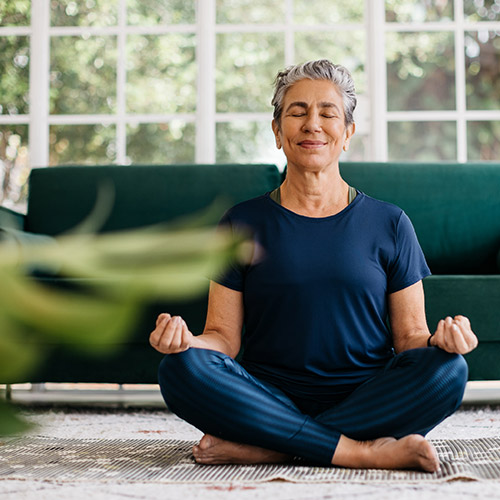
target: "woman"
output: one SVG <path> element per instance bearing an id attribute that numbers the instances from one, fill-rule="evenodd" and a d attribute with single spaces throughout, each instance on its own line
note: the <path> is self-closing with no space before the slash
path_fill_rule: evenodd
<path id="1" fill-rule="evenodd" d="M 251 228 L 258 251 L 248 266 L 234 266 L 223 276 L 211 282 L 206 326 L 202 335 L 194 337 L 182 318 L 161 313 L 149 340 L 154 348 L 166 354 L 160 366 L 159 379 L 164 399 L 171 410 L 206 434 L 192 452 L 197 462 L 206 464 L 278 462 L 297 456 L 320 463 L 362 468 L 416 468 L 432 472 L 439 469 L 437 454 L 424 435 L 459 407 L 467 379 L 467 366 L 462 356 L 478 344 L 467 317 L 443 318 L 432 336 L 425 321 L 422 279 L 430 273 L 408 217 L 398 207 L 371 198 L 349 187 L 339 174 L 339 158 L 355 132 L 353 117 L 356 100 L 351 77 L 347 70 L 324 59 L 289 68 L 277 75 L 272 126 L 278 148 L 282 148 L 287 158 L 287 177 L 277 191 L 237 205 L 226 214 L 221 224 Z M 242 365 L 233 360 L 241 346 L 243 325 L 245 329 Z"/>

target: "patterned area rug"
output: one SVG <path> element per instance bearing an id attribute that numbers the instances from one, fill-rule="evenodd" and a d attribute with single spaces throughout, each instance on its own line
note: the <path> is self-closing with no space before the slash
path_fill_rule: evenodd
<path id="1" fill-rule="evenodd" d="M 500 480 L 500 438 L 488 438 L 464 440 L 431 440 L 438 452 L 441 462 L 441 471 L 434 474 L 411 471 L 364 470 L 309 466 L 299 461 L 287 464 L 249 466 L 235 465 L 210 466 L 195 464 L 191 454 L 191 448 L 194 443 L 189 441 L 132 439 L 120 440 L 88 439 L 63 439 L 47 437 L 24 438 L 6 440 L 0 444 L 0 479 L 38 480 L 64 482 L 80 481 L 178 483 L 250 483 L 280 480 L 301 483 L 347 482 L 352 483 L 404 483 L 441 482 L 459 479 L 472 480 Z"/>

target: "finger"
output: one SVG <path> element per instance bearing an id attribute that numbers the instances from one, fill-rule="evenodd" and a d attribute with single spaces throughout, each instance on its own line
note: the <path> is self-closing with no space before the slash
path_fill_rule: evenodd
<path id="1" fill-rule="evenodd" d="M 469 318 L 462 315 L 458 315 L 454 317 L 454 321 L 458 323 L 459 323 L 467 328 L 471 329 L 471 326 Z"/>
<path id="2" fill-rule="evenodd" d="M 172 345 L 175 341 L 176 332 L 178 325 L 178 317 L 174 316 L 170 318 L 163 332 L 159 341 L 159 349 L 164 353 L 172 353 Z"/>
<path id="3" fill-rule="evenodd" d="M 444 320 L 440 320 L 437 325 L 436 329 L 430 341 L 431 346 L 438 346 L 438 347 L 442 344 L 443 340 L 444 324 Z"/>
<path id="4" fill-rule="evenodd" d="M 171 338 L 170 347 L 170 351 L 174 353 L 179 351 L 179 348 L 182 343 L 182 331 L 183 327 L 182 320 L 183 319 L 178 316 L 174 318 L 173 330 Z"/>
<path id="5" fill-rule="evenodd" d="M 469 352 L 469 346 L 465 339 L 464 334 L 461 329 L 459 325 L 454 322 L 451 327 L 451 332 L 455 346 L 455 353 L 464 354 Z"/>
<path id="6" fill-rule="evenodd" d="M 181 351 L 187 350 L 191 345 L 191 340 L 193 336 L 191 332 L 189 330 L 184 320 L 182 320 L 182 339 L 181 344 L 179 347 Z"/>
<path id="7" fill-rule="evenodd" d="M 454 332 L 452 328 L 453 322 L 452 318 L 448 316 L 444 321 L 443 332 L 443 345 L 439 347 L 451 353 L 455 352 L 456 346 L 454 340 Z"/>
<path id="8" fill-rule="evenodd" d="M 161 313 L 158 317 L 156 321 L 156 326 L 157 326 L 166 318 L 164 317 L 170 318 L 171 316 L 170 314 L 166 313 Z"/>
<path id="9" fill-rule="evenodd" d="M 157 347 L 160 343 L 163 335 L 167 326 L 171 319 L 170 315 L 164 315 L 153 332 L 151 332 L 149 341 L 152 346 Z"/>
<path id="10" fill-rule="evenodd" d="M 467 317 L 459 316 L 460 317 L 455 317 L 454 322 L 460 330 L 466 343 L 468 347 L 468 352 L 476 348 L 478 344 L 478 340 L 476 336 L 470 327 L 470 322 Z"/>

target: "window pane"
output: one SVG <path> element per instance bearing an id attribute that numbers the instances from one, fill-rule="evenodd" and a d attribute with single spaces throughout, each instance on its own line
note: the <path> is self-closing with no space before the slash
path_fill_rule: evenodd
<path id="1" fill-rule="evenodd" d="M 388 124 L 389 160 L 408 161 L 433 161 L 448 160 L 452 161 L 457 159 L 456 143 L 456 126 L 455 122 L 392 122 Z"/>
<path id="2" fill-rule="evenodd" d="M 151 164 L 192 163 L 195 159 L 195 124 L 176 120 L 169 123 L 152 123 L 127 126 L 127 160 L 132 163 Z"/>
<path id="3" fill-rule="evenodd" d="M 30 165 L 28 151 L 28 125 L 0 125 L 0 205 L 22 212 L 26 212 L 27 192 L 27 184 L 26 184 L 30 169 Z"/>
<path id="4" fill-rule="evenodd" d="M 313 2 L 310 0 L 294 0 L 294 21 L 298 24 L 333 24 L 348 23 L 363 22 L 364 18 L 364 8 L 365 4 L 364 0 L 337 0 L 333 2 L 330 0 L 316 0 Z"/>
<path id="5" fill-rule="evenodd" d="M 295 55 L 297 63 L 303 62 L 309 60 L 326 58 L 337 64 L 341 64 L 347 68 L 351 73 L 354 79 L 357 93 L 362 93 L 366 91 L 366 82 L 364 69 L 365 49 L 365 33 L 361 31 L 334 32 L 297 32 L 295 38 Z"/>
<path id="6" fill-rule="evenodd" d="M 217 23 L 237 23 L 241 24 L 256 23 L 267 23 L 265 24 L 285 23 L 285 0 L 274 0 L 272 3 L 267 0 L 217 0 L 217 10 L 216 17 Z"/>
<path id="7" fill-rule="evenodd" d="M 29 93 L 29 41 L 28 37 L 20 37 L 11 36 L 7 37 L 0 37 L 0 114 L 9 114 L 13 115 L 29 113 L 29 107 L 28 103 Z"/>
<path id="8" fill-rule="evenodd" d="M 84 164 L 88 165 L 101 164 L 108 164 L 114 161 L 116 157 L 116 134 L 114 126 L 92 125 L 59 125 L 50 127 L 49 144 L 50 165 L 77 164 Z"/>
<path id="9" fill-rule="evenodd" d="M 0 27 L 7 26 L 29 26 L 31 21 L 31 0 L 16 0 L 15 2 L 8 0 L 0 0 Z"/>
<path id="10" fill-rule="evenodd" d="M 187 24 L 194 24 L 196 21 L 194 0 L 127 0 L 127 18 L 128 24 L 135 25 Z"/>
<path id="11" fill-rule="evenodd" d="M 127 111 L 134 113 L 162 113 L 193 112 L 196 107 L 196 84 L 195 35 L 171 34 L 169 35 L 155 35 L 149 36 L 137 35 L 128 37 L 127 44 Z"/>
<path id="12" fill-rule="evenodd" d="M 217 123 L 216 130 L 216 162 L 255 162 L 274 163 L 280 165 L 285 165 L 285 158 L 282 152 L 276 148 L 274 135 L 271 126 L 271 115 L 268 122 L 264 121 L 255 122 L 239 121 Z"/>
<path id="13" fill-rule="evenodd" d="M 117 14 L 118 0 L 51 0 L 51 24 L 54 26 L 111 26 L 117 24 Z"/>
<path id="14" fill-rule="evenodd" d="M 500 59 L 500 32 L 479 31 L 466 33 L 465 40 L 466 78 L 467 105 L 468 109 L 500 109 L 500 81 L 499 77 Z"/>
<path id="15" fill-rule="evenodd" d="M 54 37 L 51 42 L 50 102 L 50 113 L 55 114 L 80 114 L 113 113 L 116 107 L 116 37 L 99 37 Z"/>
<path id="16" fill-rule="evenodd" d="M 283 34 L 275 34 L 247 33 L 245 34 L 219 34 L 217 38 L 216 105 L 218 112 L 259 112 L 271 110 L 270 102 L 272 97 L 272 84 L 277 72 L 284 67 Z"/>
<path id="17" fill-rule="evenodd" d="M 435 33 L 423 32 L 421 33 L 387 33 L 386 39 L 387 79 L 387 93 L 388 107 L 389 111 L 402 110 L 450 110 L 455 108 L 454 39 L 453 33 Z"/>
<path id="18" fill-rule="evenodd" d="M 409 22 L 427 22 L 448 21 L 453 20 L 453 0 L 385 0 L 386 22 L 398 22 L 402 23 Z"/>
<path id="19" fill-rule="evenodd" d="M 467 21 L 500 21 L 500 0 L 464 0 L 464 10 Z"/>
<path id="20" fill-rule="evenodd" d="M 489 122 L 485 121 L 479 121 L 477 122 L 469 122 L 467 125 L 468 151 L 468 159 L 486 161 L 490 160 L 499 162 L 500 154 L 500 121 L 493 121 Z"/>

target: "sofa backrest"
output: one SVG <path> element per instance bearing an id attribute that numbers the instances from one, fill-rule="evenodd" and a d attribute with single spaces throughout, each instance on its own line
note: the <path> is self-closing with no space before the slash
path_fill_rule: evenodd
<path id="1" fill-rule="evenodd" d="M 216 200 L 220 200 L 222 207 L 228 208 L 237 202 L 257 196 L 273 189 L 280 184 L 280 174 L 276 166 L 268 164 L 253 165 L 195 165 L 66 166 L 32 169 L 29 181 L 28 211 L 24 230 L 54 236 L 73 228 L 90 214 L 95 204 L 99 185 L 110 183 L 114 186 L 115 198 L 112 211 L 100 231 L 104 232 L 144 226 L 168 221 L 190 214 L 201 212 Z"/>
<path id="2" fill-rule="evenodd" d="M 500 163 L 435 163 L 402 163 L 346 162 L 341 165 L 341 172 L 347 182 L 372 197 L 394 203 L 402 208 L 411 219 L 432 272 L 436 274 L 492 274 L 500 272 L 497 263 L 500 247 Z"/>

